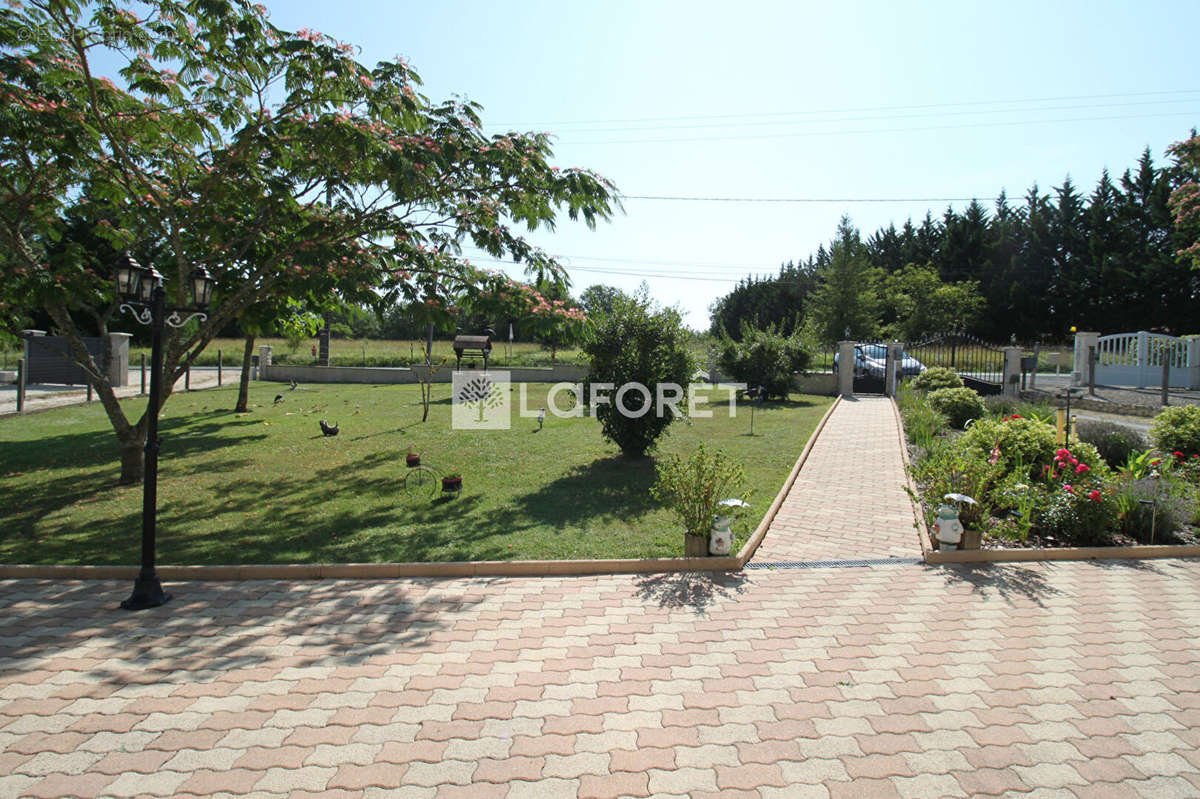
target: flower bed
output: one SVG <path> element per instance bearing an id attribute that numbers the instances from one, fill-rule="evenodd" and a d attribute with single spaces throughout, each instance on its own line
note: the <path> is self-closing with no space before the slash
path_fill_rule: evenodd
<path id="1" fill-rule="evenodd" d="M 967 531 L 978 531 L 983 549 L 1084 547 L 1200 543 L 1200 442 L 1187 436 L 1194 419 L 1169 419 L 1156 423 L 1151 436 L 1159 446 L 1166 441 L 1182 448 L 1164 452 L 1150 447 L 1133 431 L 1122 439 L 1109 429 L 1083 427 L 1069 442 L 1056 443 L 1053 406 L 990 399 L 986 413 L 957 430 L 931 406 L 923 391 L 902 391 L 898 401 L 908 440 L 912 474 L 928 524 L 946 493 L 968 494 L 978 503 L 961 505 L 960 519 Z"/>

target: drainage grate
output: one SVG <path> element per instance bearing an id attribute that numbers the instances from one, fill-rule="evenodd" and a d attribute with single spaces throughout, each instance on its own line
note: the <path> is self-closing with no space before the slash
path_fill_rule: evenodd
<path id="1" fill-rule="evenodd" d="M 876 558 L 874 559 L 861 559 L 775 562 L 752 562 L 745 564 L 744 569 L 799 569 L 822 568 L 837 568 L 898 565 L 922 565 L 925 561 L 920 558 Z"/>

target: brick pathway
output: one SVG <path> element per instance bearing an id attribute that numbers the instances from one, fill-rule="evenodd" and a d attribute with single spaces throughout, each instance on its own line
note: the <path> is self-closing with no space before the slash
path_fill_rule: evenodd
<path id="1" fill-rule="evenodd" d="M 754 558 L 757 563 L 887 558 L 913 558 L 922 556 L 909 499 L 904 491 L 905 473 L 899 445 L 899 429 L 890 399 L 880 397 L 859 397 L 842 401 L 827 422 Z"/>
<path id="2" fill-rule="evenodd" d="M 116 796 L 543 797 L 932 797 L 944 796 L 1163 797 L 1200 795 L 1200 561 L 1003 565 L 984 570 L 915 566 L 750 571 L 716 578 L 697 574 L 568 578 L 174 584 L 175 600 L 163 609 L 131 615 L 114 609 L 130 588 L 123 582 L 0 581 L 0 796 Z"/>

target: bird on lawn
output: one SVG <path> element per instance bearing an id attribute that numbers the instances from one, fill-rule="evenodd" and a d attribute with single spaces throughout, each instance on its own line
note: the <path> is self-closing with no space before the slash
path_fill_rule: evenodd
<path id="1" fill-rule="evenodd" d="M 339 428 L 337 424 L 330 426 L 325 419 L 319 421 L 322 432 L 325 436 L 336 436 L 339 432 Z"/>
<path id="2" fill-rule="evenodd" d="M 295 378 L 291 378 L 290 381 L 290 390 L 296 390 L 298 386 L 298 384 Z"/>
<path id="3" fill-rule="evenodd" d="M 274 404 L 279 404 L 283 399 L 283 395 L 281 394 L 277 394 L 274 399 Z"/>

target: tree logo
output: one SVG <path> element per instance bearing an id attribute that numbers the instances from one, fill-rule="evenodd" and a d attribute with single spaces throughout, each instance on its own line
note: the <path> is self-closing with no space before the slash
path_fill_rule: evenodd
<path id="1" fill-rule="evenodd" d="M 452 374 L 452 429 L 511 429 L 509 372 L 500 372 L 459 371 Z"/>

